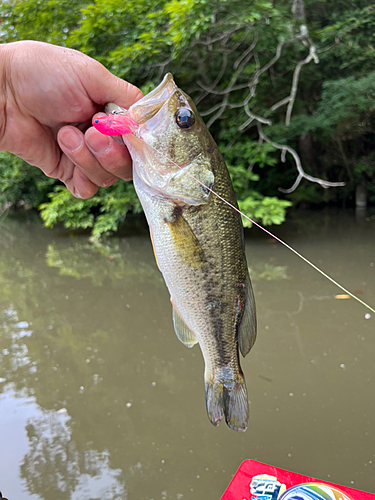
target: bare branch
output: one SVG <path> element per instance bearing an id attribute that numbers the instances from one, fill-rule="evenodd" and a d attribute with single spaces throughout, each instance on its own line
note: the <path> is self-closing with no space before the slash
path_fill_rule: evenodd
<path id="1" fill-rule="evenodd" d="M 216 111 L 218 112 L 208 121 L 207 126 L 209 127 L 222 115 L 227 105 L 230 109 L 243 107 L 249 118 L 237 128 L 240 131 L 245 130 L 254 120 L 270 126 L 272 122 L 253 113 L 249 109 L 249 102 L 255 95 L 260 76 L 275 64 L 280 57 L 284 46 L 297 41 L 304 41 L 310 45 L 310 52 L 306 59 L 305 59 L 298 64 L 294 73 L 291 95 L 278 103 L 275 109 L 283 104 L 289 103 L 287 114 L 289 121 L 295 98 L 297 89 L 300 70 L 303 65 L 308 63 L 312 59 L 316 59 L 315 47 L 312 44 L 305 29 L 300 35 L 294 37 L 290 40 L 279 42 L 274 57 L 264 66 L 260 67 L 258 58 L 254 52 L 257 42 L 257 38 L 255 38 L 249 49 L 234 64 L 237 69 L 230 82 L 224 90 L 216 90 L 215 88 L 218 82 L 218 78 L 209 88 L 201 82 L 197 82 L 200 87 L 207 93 L 224 96 L 223 101 L 204 113 L 204 115 L 208 115 Z M 250 82 L 240 85 L 235 85 L 244 67 L 253 55 L 256 59 L 257 63 L 257 69 Z M 249 87 L 249 93 L 243 101 L 239 103 L 229 103 L 229 94 L 237 90 L 242 90 Z"/>
<path id="2" fill-rule="evenodd" d="M 214 38 L 209 38 L 205 40 L 199 38 L 191 45 L 211 45 L 220 41 L 227 39 L 234 33 L 239 30 L 243 28 L 243 25 L 239 24 L 241 25 L 236 24 L 232 29 L 227 30 L 223 32 L 218 36 Z"/>
<path id="3" fill-rule="evenodd" d="M 158 76 L 159 81 L 163 76 L 165 72 L 165 68 L 169 65 L 172 60 L 172 57 L 169 58 L 159 63 L 156 63 L 151 66 L 154 67 L 159 67 Z"/>
<path id="4" fill-rule="evenodd" d="M 249 116 L 249 120 L 248 120 L 238 127 L 238 130 L 243 130 L 255 120 L 258 122 L 268 125 L 270 125 L 273 123 L 269 120 L 261 117 L 250 112 L 249 107 L 248 109 L 248 104 L 247 102 L 244 106 L 245 111 L 248 116 Z"/>
<path id="5" fill-rule="evenodd" d="M 328 46 L 321 49 L 319 49 L 317 50 L 317 54 L 320 54 L 325 52 L 329 50 L 335 46 L 338 42 L 336 41 L 334 42 Z"/>
<path id="6" fill-rule="evenodd" d="M 234 74 L 225 91 L 218 92 L 214 90 L 215 85 L 216 87 L 215 81 L 209 90 L 207 87 L 205 92 L 217 94 L 220 93 L 225 96 L 221 104 L 218 108 L 214 107 L 219 111 L 208 121 L 207 125 L 208 129 L 217 119 L 221 117 L 224 111 L 228 104 L 229 100 L 229 94 L 233 91 L 239 88 L 239 86 L 234 86 L 243 69 L 252 56 L 250 51 L 242 60 L 238 65 L 238 69 Z M 203 84 L 200 82 L 196 82 L 203 88 L 204 88 Z M 246 89 L 247 85 L 246 86 L 241 87 Z M 256 44 L 253 42 L 255 48 Z"/>
<path id="7" fill-rule="evenodd" d="M 258 41 L 258 38 L 257 34 L 255 34 L 253 42 L 246 50 L 235 62 L 233 66 L 234 69 L 237 70 L 240 64 L 243 60 L 245 58 L 253 51 Z"/>
<path id="8" fill-rule="evenodd" d="M 206 125 L 208 129 L 209 129 L 212 124 L 219 118 L 221 117 L 224 112 L 227 105 L 229 99 L 229 95 L 226 95 L 217 113 L 212 117 L 211 118 Z"/>
<path id="9" fill-rule="evenodd" d="M 207 116 L 211 114 L 222 107 L 223 103 L 221 101 L 220 103 L 212 107 L 208 110 L 203 112 L 200 112 L 200 114 L 202 117 Z"/>
<path id="10" fill-rule="evenodd" d="M 244 59 L 241 66 L 232 79 L 232 80 L 226 88 L 222 90 L 215 90 L 212 86 L 210 89 L 204 86 L 201 82 L 197 82 L 203 89 L 210 93 L 218 95 L 227 95 L 227 94 L 237 90 L 242 90 L 246 88 L 250 88 L 250 92 L 246 99 L 241 103 L 235 104 L 231 104 L 231 108 L 245 106 L 256 93 L 256 87 L 259 82 L 259 77 L 277 62 L 281 55 L 283 47 L 297 41 L 301 41 L 305 39 L 307 35 L 303 34 L 295 37 L 289 40 L 280 42 L 277 47 L 275 55 L 267 64 L 262 67 L 257 69 L 251 81 L 245 84 L 234 86 L 235 81 L 237 81 L 240 72 L 243 66 L 248 62 L 249 56 L 252 56 L 251 52 Z"/>
<path id="11" fill-rule="evenodd" d="M 218 75 L 212 85 L 212 87 L 216 87 L 217 85 L 220 81 L 222 77 L 223 76 L 227 66 L 228 55 L 226 52 L 223 56 L 222 66 L 220 71 Z M 198 105 L 200 101 L 206 97 L 208 93 L 206 90 L 199 98 L 195 100 L 196 105 Z M 211 110 L 213 111 L 202 113 L 200 114 L 203 116 L 210 114 L 215 110 Z"/>
<path id="12" fill-rule="evenodd" d="M 248 87 L 248 83 L 240 85 L 233 87 L 228 86 L 226 89 L 222 90 L 214 90 L 212 87 L 210 88 L 204 85 L 201 81 L 197 81 L 197 84 L 208 93 L 214 94 L 217 95 L 226 95 L 234 91 L 238 90 L 242 90 Z"/>
<path id="13" fill-rule="evenodd" d="M 298 63 L 295 69 L 293 76 L 291 93 L 289 99 L 289 103 L 287 109 L 285 121 L 286 126 L 289 126 L 290 124 L 291 115 L 296 97 L 299 78 L 300 73 L 302 66 L 308 64 L 312 59 L 317 64 L 319 61 L 318 57 L 317 57 L 314 45 L 310 45 L 310 52 L 308 56 L 303 60 Z"/>
<path id="14" fill-rule="evenodd" d="M 274 142 L 264 134 L 263 130 L 259 122 L 257 125 L 260 138 L 264 141 L 270 143 L 273 147 L 277 149 L 282 150 L 282 160 L 285 161 L 286 152 L 288 152 L 292 155 L 295 162 L 298 173 L 297 179 L 291 188 L 287 189 L 279 188 L 280 191 L 284 193 L 290 193 L 294 191 L 298 186 L 303 178 L 304 178 L 312 182 L 320 184 L 322 187 L 326 189 L 330 187 L 340 187 L 345 186 L 345 182 L 332 182 L 326 181 L 322 179 L 311 176 L 305 173 L 302 167 L 301 161 L 296 151 L 290 147 L 286 145 L 281 145 Z"/>
<path id="15" fill-rule="evenodd" d="M 218 87 L 227 70 L 228 56 L 233 50 L 226 50 L 226 45 L 233 33 L 238 32 L 238 25 L 229 25 L 228 29 L 211 38 L 197 41 L 196 44 L 202 44 L 210 46 L 215 43 L 220 43 L 223 56 L 223 62 L 219 73 L 213 82 L 209 82 L 209 74 L 202 73 L 203 81 L 196 82 L 202 90 L 200 94 L 200 100 L 209 95 L 220 96 L 220 101 L 202 114 L 202 116 L 212 115 L 207 124 L 208 129 L 217 120 L 223 117 L 226 109 L 243 109 L 247 116 L 246 120 L 238 126 L 238 132 L 229 145 L 233 145 L 240 135 L 249 127 L 256 124 L 259 136 L 257 152 L 263 142 L 268 142 L 276 149 L 281 150 L 281 161 L 285 162 L 287 152 L 292 156 L 297 170 L 297 177 L 293 185 L 288 189 L 278 188 L 285 193 L 291 193 L 298 187 L 302 179 L 306 179 L 311 182 L 317 183 L 324 188 L 344 186 L 344 182 L 330 182 L 307 174 L 304 170 L 298 153 L 288 145 L 282 145 L 272 141 L 263 131 L 262 125 L 270 126 L 272 123 L 270 119 L 258 115 L 250 109 L 250 101 L 255 97 L 261 76 L 273 68 L 282 56 L 284 48 L 294 44 L 300 43 L 308 49 L 308 55 L 296 63 L 293 73 L 290 94 L 274 104 L 270 109 L 274 111 L 285 105 L 285 126 L 290 126 L 291 118 L 297 94 L 301 69 L 312 61 L 319 63 L 318 52 L 309 34 L 305 21 L 305 11 L 304 0 L 292 0 L 292 9 L 294 20 L 291 38 L 278 43 L 274 54 L 265 65 L 261 65 L 257 51 L 258 38 L 256 34 L 251 44 L 239 56 L 233 65 L 233 73 L 228 84 L 223 88 Z M 243 82 L 245 75 L 242 71 L 253 57 L 257 68 L 247 81 Z M 235 91 L 245 91 L 241 102 L 230 102 L 230 98 Z M 236 44 L 236 49 L 243 43 L 251 26 L 250 25 L 240 42 Z M 249 171 L 253 168 L 255 161 L 249 165 Z M 295 29 L 299 29 L 299 33 L 295 34 Z M 322 50 L 329 50 L 329 47 Z M 244 28 L 243 24 L 240 29 Z"/>
<path id="16" fill-rule="evenodd" d="M 303 22 L 305 19 L 305 10 L 304 1 L 302 0 L 293 0 L 292 4 L 293 24 L 293 34 L 295 33 L 295 29 L 298 21 Z"/>

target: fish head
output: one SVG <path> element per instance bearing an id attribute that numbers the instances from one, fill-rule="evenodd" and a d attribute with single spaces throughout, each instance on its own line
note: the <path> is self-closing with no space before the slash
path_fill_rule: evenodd
<path id="1" fill-rule="evenodd" d="M 127 113 L 139 126 L 134 134 L 123 135 L 123 139 L 129 150 L 133 161 L 134 176 L 141 180 L 145 186 L 157 196 L 161 196 L 192 205 L 198 205 L 207 202 L 214 183 L 214 175 L 212 163 L 212 149 L 217 148 L 193 102 L 186 94 L 177 87 L 170 72 L 165 77 L 160 85 L 130 107 Z"/>

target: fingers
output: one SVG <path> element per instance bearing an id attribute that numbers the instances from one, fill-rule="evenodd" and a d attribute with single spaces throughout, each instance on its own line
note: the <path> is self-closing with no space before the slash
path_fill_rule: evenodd
<path id="1" fill-rule="evenodd" d="M 62 151 L 75 167 L 73 173 L 69 172 L 68 176 L 64 173 L 64 178 L 59 177 L 67 186 L 74 196 L 83 198 L 87 198 L 95 194 L 98 187 L 107 187 L 112 185 L 120 178 L 127 180 L 131 179 L 131 158 L 126 148 L 114 142 L 110 137 L 102 135 L 93 128 L 89 128 L 84 136 L 82 132 L 73 126 L 65 126 L 60 129 L 57 139 Z M 62 159 L 59 165 L 60 172 L 69 166 L 67 161 Z"/>
<path id="2" fill-rule="evenodd" d="M 60 161 L 52 176 L 61 180 L 75 197 L 86 199 L 95 195 L 98 189 L 98 186 L 91 182 L 85 174 L 64 154 L 62 154 Z"/>
<path id="3" fill-rule="evenodd" d="M 125 146 L 115 143 L 111 138 L 103 136 L 91 127 L 86 130 L 93 114 L 100 110 L 106 102 L 115 102 L 127 108 L 142 96 L 139 89 L 113 75 L 98 62 L 79 52 L 38 42 L 20 42 L 19 58 L 13 58 L 9 73 L 12 77 L 12 92 L 10 92 L 6 107 L 12 110 L 6 123 L 6 133 L 2 139 L 1 148 L 14 153 L 29 163 L 37 166 L 48 176 L 62 180 L 76 197 L 87 198 L 94 195 L 99 187 L 111 186 L 120 178 L 127 180 L 131 178 L 131 159 Z M 13 88 L 16 84 L 17 93 Z"/>
<path id="4" fill-rule="evenodd" d="M 132 179 L 132 161 L 129 153 L 126 147 L 117 143 L 111 138 L 100 133 L 91 126 L 85 133 L 85 140 L 88 147 L 106 171 L 117 177 L 127 181 Z"/>

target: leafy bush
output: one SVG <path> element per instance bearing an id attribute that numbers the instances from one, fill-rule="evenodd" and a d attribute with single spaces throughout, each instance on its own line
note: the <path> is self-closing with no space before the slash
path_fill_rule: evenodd
<path id="1" fill-rule="evenodd" d="M 45 176 L 39 169 L 32 167 L 17 157 L 5 152 L 0 152 L 0 206 L 22 206 L 27 208 L 36 207 L 46 198 L 47 194 L 56 183 L 56 181 Z"/>
<path id="2" fill-rule="evenodd" d="M 282 223 L 289 204 L 354 202 L 356 185 L 365 183 L 371 203 L 375 197 L 375 177 L 372 154 L 375 149 L 374 114 L 375 7 L 370 0 L 323 2 L 305 0 L 306 19 L 294 19 L 290 0 L 275 2 L 258 0 L 245 4 L 240 0 L 158 0 L 133 0 L 123 3 L 113 0 L 26 0 L 9 0 L 0 4 L 1 34 L 3 42 L 26 39 L 41 40 L 78 49 L 97 59 L 120 77 L 127 79 L 147 92 L 159 83 L 164 73 L 173 72 L 179 86 L 192 95 L 200 110 L 212 124 L 211 131 L 225 157 L 241 207 L 264 224 Z M 48 227 L 60 221 L 68 228 L 90 228 L 95 238 L 115 230 L 129 210 L 138 213 L 141 209 L 131 184 L 119 183 L 111 188 L 101 189 L 92 200 L 76 200 L 55 181 L 7 154 L 0 154 L 0 205 L 41 206 L 42 218 Z M 258 69 L 274 58 L 278 44 L 289 40 L 298 33 L 305 22 L 319 55 L 319 64 L 302 66 L 290 127 L 285 126 L 285 105 L 271 111 L 274 103 L 290 95 L 292 78 L 297 63 L 306 57 L 307 49 L 302 43 L 285 45 L 277 63 L 259 76 L 259 82 L 250 102 L 250 112 L 272 120 L 272 126 L 264 125 L 265 133 L 272 141 L 286 143 L 300 153 L 306 172 L 327 180 L 347 182 L 345 189 L 327 190 L 304 182 L 292 195 L 283 196 L 277 188 L 292 186 L 296 176 L 295 166 L 289 154 L 284 162 L 270 144 L 260 144 L 255 120 L 242 130 L 237 128 L 250 117 L 244 106 L 235 106 L 247 96 L 249 81 Z M 238 72 L 238 86 L 226 97 L 229 105 L 216 121 L 212 119 L 228 87 Z M 253 55 L 245 63 L 243 57 L 255 39 L 257 43 Z M 217 79 L 217 93 L 205 90 Z"/>
<path id="3" fill-rule="evenodd" d="M 75 198 L 66 188 L 59 186 L 55 187 L 54 191 L 49 194 L 50 202 L 44 203 L 40 205 L 41 215 L 46 227 L 52 227 L 59 222 L 63 222 L 65 227 L 72 229 L 84 228 L 82 229 L 92 228 L 92 238 L 97 239 L 117 230 L 119 225 L 125 218 L 128 211 L 132 210 L 133 213 L 141 213 L 141 206 L 134 189 L 131 183 L 119 182 L 108 188 L 101 188 L 95 196 L 89 199 L 85 200 Z"/>

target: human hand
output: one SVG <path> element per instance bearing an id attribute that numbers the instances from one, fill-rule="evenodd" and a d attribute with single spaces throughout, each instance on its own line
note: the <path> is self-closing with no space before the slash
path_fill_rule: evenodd
<path id="1" fill-rule="evenodd" d="M 131 179 L 131 159 L 126 147 L 118 144 L 109 137 L 101 134 L 91 126 L 91 119 L 94 114 L 102 110 L 105 103 L 114 102 L 122 107 L 127 108 L 142 96 L 141 90 L 116 77 L 97 61 L 77 51 L 40 42 L 24 41 L 0 45 L 0 150 L 13 153 L 27 162 L 40 168 L 47 176 L 60 179 L 75 197 L 88 198 L 94 195 L 100 186 L 105 187 L 112 185 L 120 178 L 127 180 Z"/>

